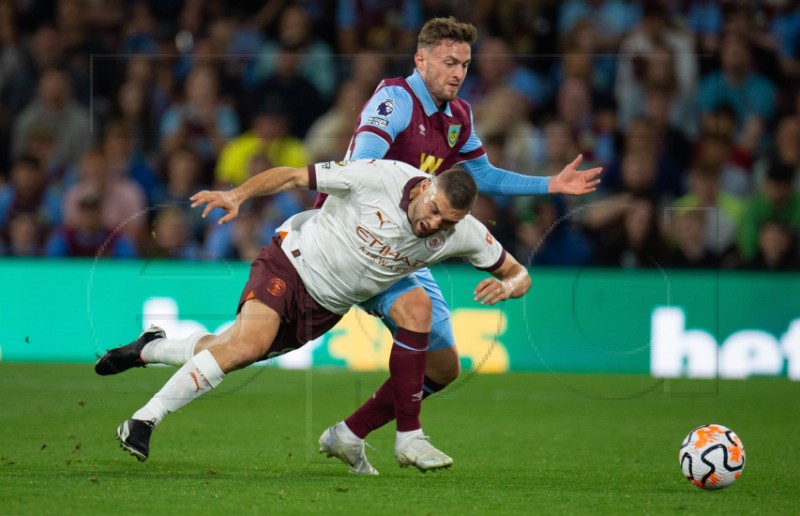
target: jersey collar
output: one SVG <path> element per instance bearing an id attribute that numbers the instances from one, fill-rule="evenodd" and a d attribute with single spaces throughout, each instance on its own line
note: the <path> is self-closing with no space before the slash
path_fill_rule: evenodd
<path id="1" fill-rule="evenodd" d="M 425 111 L 425 114 L 430 117 L 439 111 L 422 78 L 418 71 L 419 70 L 414 70 L 413 74 L 405 79 L 416 96 L 421 102 Z M 448 116 L 452 116 L 449 102 L 446 102 L 443 111 Z"/>
<path id="2" fill-rule="evenodd" d="M 422 176 L 417 176 L 419 177 L 414 177 L 409 180 L 404 187 L 402 197 L 399 206 L 405 213 L 408 213 L 408 209 L 410 202 L 410 193 L 413 188 L 422 181 L 429 178 Z"/>

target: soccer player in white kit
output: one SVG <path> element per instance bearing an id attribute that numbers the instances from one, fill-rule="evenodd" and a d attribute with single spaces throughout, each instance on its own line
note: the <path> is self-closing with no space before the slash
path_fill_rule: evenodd
<path id="1" fill-rule="evenodd" d="M 278 167 L 259 174 L 229 192 L 200 192 L 192 197 L 193 207 L 205 204 L 204 216 L 217 206 L 228 212 L 219 221 L 224 224 L 237 216 L 239 205 L 251 197 L 306 187 L 332 196 L 322 209 L 298 214 L 284 223 L 277 238 L 253 261 L 250 276 L 241 296 L 234 325 L 221 335 L 195 334 L 184 339 L 167 339 L 162 329 L 149 328 L 133 343 L 108 351 L 96 364 L 98 374 L 109 375 L 149 363 L 163 363 L 181 367 L 158 393 L 118 428 L 117 435 L 123 448 L 141 460 L 148 459 L 151 432 L 165 416 L 216 387 L 228 373 L 262 359 L 288 352 L 325 333 L 354 305 L 370 298 L 414 271 L 452 257 L 465 257 L 476 267 L 495 275 L 478 283 L 474 298 L 485 305 L 525 294 L 531 286 L 527 270 L 502 248 L 485 227 L 468 213 L 477 196 L 477 187 L 469 175 L 455 168 L 433 178 L 404 163 L 383 160 L 320 163 L 306 168 Z M 431 445 L 423 433 L 419 419 L 426 352 L 431 328 L 431 304 L 421 303 L 410 323 L 396 332 L 389 362 L 397 425 L 395 456 L 402 467 L 412 465 L 422 470 L 450 467 L 452 459 Z M 346 425 L 333 425 L 320 438 L 320 450 L 343 460 L 354 474 L 378 474 L 367 462 L 358 460 L 364 452 L 352 453 L 352 446 L 341 446 L 349 437 Z"/>

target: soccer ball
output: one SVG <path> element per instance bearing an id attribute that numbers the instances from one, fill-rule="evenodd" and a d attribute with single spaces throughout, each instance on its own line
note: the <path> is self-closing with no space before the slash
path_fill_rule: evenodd
<path id="1" fill-rule="evenodd" d="M 708 424 L 697 428 L 691 431 L 684 440 L 681 446 L 679 455 L 680 463 L 684 476 L 694 485 L 702 489 L 715 490 L 724 488 L 730 485 L 738 479 L 745 465 L 745 451 L 742 443 L 738 436 L 727 427 L 717 424 Z"/>

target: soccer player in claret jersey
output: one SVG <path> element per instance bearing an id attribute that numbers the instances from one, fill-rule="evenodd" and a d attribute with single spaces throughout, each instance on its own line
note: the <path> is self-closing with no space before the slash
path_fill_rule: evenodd
<path id="1" fill-rule="evenodd" d="M 594 191 L 599 183 L 600 167 L 578 172 L 581 155 L 554 177 L 532 177 L 497 168 L 489 162 L 481 141 L 474 131 L 470 105 L 457 97 L 471 61 L 471 45 L 476 39 L 476 27 L 450 18 L 434 18 L 425 24 L 419 34 L 417 52 L 414 57 L 415 71 L 408 77 L 383 80 L 361 112 L 348 153 L 351 159 L 383 158 L 398 160 L 418 167 L 425 172 L 435 175 L 458 164 L 473 177 L 482 194 L 524 195 L 554 193 L 581 195 Z M 361 305 L 368 312 L 379 315 L 392 333 L 407 324 L 412 310 L 421 303 L 431 301 L 433 308 L 433 321 L 424 382 L 424 398 L 440 390 L 456 379 L 460 371 L 459 358 L 451 326 L 449 308 L 427 267 L 396 283 L 385 292 Z M 367 402 L 348 418 L 325 431 L 320 440 L 325 441 L 332 432 L 349 437 L 342 445 L 360 451 L 358 462 L 368 464 L 363 448 L 363 439 L 372 431 L 391 421 L 394 416 L 392 383 L 388 380 Z M 317 199 L 317 207 L 324 202 L 324 195 Z"/>
<path id="2" fill-rule="evenodd" d="M 253 196 L 272 194 L 290 189 L 308 188 L 332 195 L 321 210 L 300 213 L 286 221 L 269 247 L 263 249 L 251 267 L 250 277 L 242 293 L 233 326 L 220 335 L 198 333 L 184 339 L 167 339 L 162 329 L 150 328 L 131 344 L 107 351 L 95 364 L 97 374 L 112 375 L 148 363 L 162 363 L 181 367 L 150 401 L 120 425 L 116 434 L 123 448 L 141 460 L 148 459 L 151 433 L 165 416 L 216 387 L 228 373 L 262 359 L 286 353 L 325 333 L 354 305 L 372 297 L 415 270 L 452 257 L 465 257 L 474 265 L 499 279 L 488 278 L 477 284 L 475 300 L 489 304 L 525 294 L 531 286 L 527 270 L 503 250 L 486 228 L 468 213 L 477 198 L 477 186 L 465 172 L 455 169 L 432 179 L 414 167 L 399 162 L 379 160 L 325 163 L 298 169 L 283 167 L 262 172 L 229 192 L 201 192 L 192 196 L 193 208 L 205 204 L 204 217 L 217 206 L 228 212 L 219 221 L 224 224 L 237 216 L 240 203 Z M 451 466 L 452 459 L 431 445 L 423 433 L 419 419 L 423 377 L 431 323 L 431 304 L 422 302 L 409 317 L 409 324 L 396 329 L 389 362 L 393 391 L 394 417 L 397 421 L 396 458 L 401 466 L 414 466 L 423 471 Z M 378 474 L 367 462 L 358 460 L 364 453 L 356 446 L 340 446 L 349 436 L 334 427 L 323 436 L 320 450 L 344 460 L 355 474 Z"/>

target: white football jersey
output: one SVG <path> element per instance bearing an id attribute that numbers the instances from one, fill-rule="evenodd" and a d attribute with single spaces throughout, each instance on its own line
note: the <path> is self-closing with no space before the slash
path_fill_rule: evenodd
<path id="1" fill-rule="evenodd" d="M 506 252 L 481 222 L 469 215 L 448 231 L 441 231 L 425 238 L 414 236 L 407 212 L 410 191 L 419 181 L 431 177 L 415 168 L 402 162 L 383 160 L 357 160 L 340 162 L 327 162 L 309 166 L 310 188 L 330 195 L 321 209 L 303 212 L 288 219 L 278 230 L 285 234 L 282 249 L 294 265 L 310 294 L 323 306 L 334 313 L 345 314 L 351 307 L 380 293 L 401 278 L 417 270 L 452 257 L 466 257 L 474 267 L 491 271 L 502 263 Z"/>

